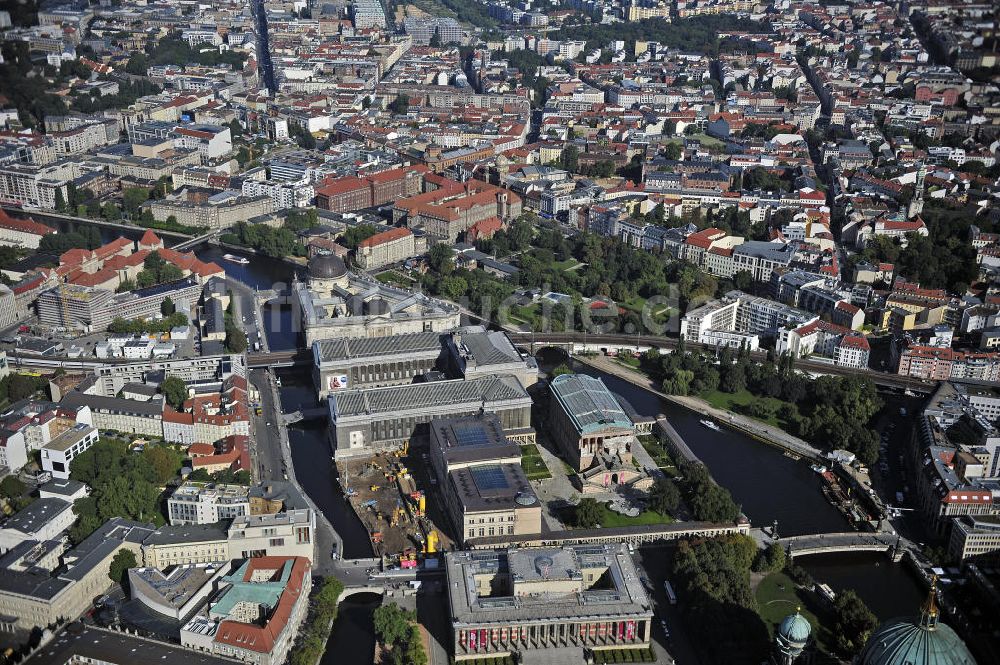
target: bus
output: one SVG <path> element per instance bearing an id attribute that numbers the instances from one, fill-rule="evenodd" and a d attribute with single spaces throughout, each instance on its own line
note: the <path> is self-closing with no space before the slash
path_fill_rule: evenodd
<path id="1" fill-rule="evenodd" d="M 664 590 L 671 605 L 677 605 L 677 598 L 672 586 L 668 580 L 664 580 Z"/>

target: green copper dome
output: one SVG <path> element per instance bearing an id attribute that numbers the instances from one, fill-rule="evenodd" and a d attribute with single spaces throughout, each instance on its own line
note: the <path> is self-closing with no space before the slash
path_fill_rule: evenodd
<path id="1" fill-rule="evenodd" d="M 797 611 L 796 613 L 788 616 L 782 621 L 778 629 L 778 635 L 788 643 L 795 644 L 804 644 L 808 642 L 811 631 L 811 626 L 808 620 Z"/>
<path id="2" fill-rule="evenodd" d="M 936 603 L 936 579 L 919 617 L 890 620 L 875 631 L 856 661 L 857 665 L 977 665 L 975 660 L 962 640 L 950 627 L 937 621 L 939 612 Z"/>

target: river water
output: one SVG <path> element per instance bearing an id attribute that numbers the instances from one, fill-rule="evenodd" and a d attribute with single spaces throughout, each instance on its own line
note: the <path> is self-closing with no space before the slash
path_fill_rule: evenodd
<path id="1" fill-rule="evenodd" d="M 699 416 L 621 379 L 588 368 L 587 372 L 601 377 L 613 392 L 632 406 L 639 415 L 652 416 L 663 413 L 720 484 L 728 489 L 755 526 L 770 526 L 776 519 L 782 536 L 851 530 L 845 518 L 822 497 L 819 478 L 804 462 L 785 457 L 782 452 L 732 431 L 716 432 L 699 425 Z M 803 557 L 797 560 L 819 581 L 828 583 L 836 591 L 854 588 L 880 619 L 916 614 L 924 593 L 913 575 L 901 564 L 893 564 L 882 554 L 858 554 Z M 371 555 L 366 532 L 342 496 L 330 463 L 330 450 L 324 426 L 289 429 L 296 477 L 343 537 L 347 557 Z M 252 256 L 250 265 L 239 265 L 220 259 L 225 252 L 216 247 L 203 247 L 196 252 L 202 260 L 216 260 L 230 274 L 253 286 L 270 289 L 272 284 L 285 284 L 291 280 L 291 266 L 281 261 Z M 272 349 L 293 348 L 297 343 L 297 333 L 292 326 L 290 309 L 284 308 L 274 315 L 268 329 Z M 284 374 L 283 402 L 288 406 L 307 404 L 312 398 L 308 374 L 300 371 Z M 338 664 L 366 663 L 371 653 L 366 644 L 345 654 L 344 641 L 337 641 Z M 359 601 L 359 607 L 349 606 L 344 615 L 351 623 L 376 606 Z M 345 630 L 339 621 L 334 636 Z M 367 632 L 357 637 L 368 640 Z"/>

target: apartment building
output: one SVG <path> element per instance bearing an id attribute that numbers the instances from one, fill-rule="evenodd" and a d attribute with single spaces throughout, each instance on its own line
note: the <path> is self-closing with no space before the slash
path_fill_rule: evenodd
<path id="1" fill-rule="evenodd" d="M 354 256 L 360 268 L 367 270 L 375 270 L 390 264 L 400 262 L 415 255 L 415 241 L 413 232 L 406 228 L 393 228 L 370 237 L 360 242 Z"/>
<path id="2" fill-rule="evenodd" d="M 98 441 L 98 429 L 85 423 L 77 423 L 72 427 L 59 434 L 40 449 L 42 469 L 51 473 L 53 478 L 64 480 L 70 479 L 70 465 L 73 459 L 87 450 Z"/>
<path id="3" fill-rule="evenodd" d="M 229 485 L 218 483 L 209 483 L 189 481 L 178 487 L 167 501 L 168 517 L 170 524 L 174 526 L 193 524 L 197 525 L 212 524 L 225 520 L 233 519 L 250 513 L 249 488 L 241 485 Z"/>
<path id="4" fill-rule="evenodd" d="M 155 437 L 159 438 L 163 436 L 163 426 L 162 422 L 164 403 L 162 396 L 146 401 L 129 400 L 74 391 L 65 396 L 60 405 L 66 407 L 89 407 L 92 415 L 93 425 L 97 430 Z"/>

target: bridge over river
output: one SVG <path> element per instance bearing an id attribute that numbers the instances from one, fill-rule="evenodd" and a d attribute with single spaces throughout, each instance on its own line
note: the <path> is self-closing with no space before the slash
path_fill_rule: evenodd
<path id="1" fill-rule="evenodd" d="M 895 561 L 899 561 L 910 546 L 908 541 L 895 534 L 884 532 L 847 532 L 812 534 L 773 539 L 764 529 L 753 529 L 751 534 L 762 548 L 774 543 L 779 543 L 791 558 L 800 556 L 848 552 L 885 552 Z"/>

